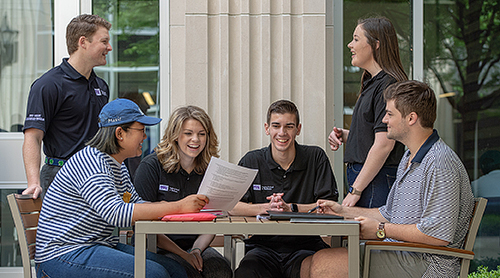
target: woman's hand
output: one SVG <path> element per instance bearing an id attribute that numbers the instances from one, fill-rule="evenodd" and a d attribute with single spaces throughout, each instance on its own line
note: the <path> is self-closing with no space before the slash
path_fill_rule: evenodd
<path id="1" fill-rule="evenodd" d="M 344 133 L 344 130 L 341 128 L 334 127 L 328 138 L 329 143 L 332 151 L 335 151 L 339 149 L 340 145 L 342 145 L 343 141 L 344 141 L 343 137 Z"/>
<path id="2" fill-rule="evenodd" d="M 356 205 L 356 204 L 359 200 L 361 197 L 362 196 L 351 194 L 347 194 L 347 195 L 344 199 L 342 203 L 343 206 L 347 206 L 351 207 Z"/>
<path id="3" fill-rule="evenodd" d="M 201 251 L 199 248 L 195 248 L 191 250 L 190 249 L 190 253 L 186 252 L 180 256 L 189 263 L 197 270 L 200 272 L 202 271 L 203 267 L 203 260 L 201 256 Z"/>
<path id="4" fill-rule="evenodd" d="M 209 203 L 209 200 L 207 196 L 200 194 L 194 194 L 186 197 L 178 201 L 177 201 L 180 207 L 180 212 L 182 213 L 186 213 L 199 212 L 205 205 Z"/>

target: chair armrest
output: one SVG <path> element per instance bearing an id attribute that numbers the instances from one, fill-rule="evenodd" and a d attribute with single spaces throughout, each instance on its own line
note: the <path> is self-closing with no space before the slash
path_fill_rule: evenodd
<path id="1" fill-rule="evenodd" d="M 119 242 L 123 244 L 130 244 L 130 240 L 133 234 L 134 234 L 133 230 L 120 230 L 119 233 Z"/>
<path id="2" fill-rule="evenodd" d="M 367 241 L 365 244 L 365 252 L 369 252 L 369 250 L 383 250 L 402 251 L 415 252 L 436 254 L 443 255 L 452 256 L 472 260 L 474 257 L 474 252 L 462 249 L 431 245 L 418 243 L 402 242 L 371 241 Z"/>

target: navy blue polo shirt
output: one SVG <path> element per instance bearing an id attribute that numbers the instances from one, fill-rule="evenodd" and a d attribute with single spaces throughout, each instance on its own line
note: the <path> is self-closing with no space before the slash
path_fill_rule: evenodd
<path id="1" fill-rule="evenodd" d="M 30 128 L 36 128 L 44 131 L 43 149 L 46 156 L 64 159 L 68 159 L 75 153 L 85 147 L 85 143 L 95 135 L 98 129 L 98 116 L 103 106 L 109 101 L 109 89 L 107 83 L 92 71 L 88 80 L 71 66 L 65 57 L 60 65 L 53 68 L 32 83 L 28 99 L 26 116 L 23 131 Z"/>
<path id="2" fill-rule="evenodd" d="M 366 160 L 369 151 L 374 143 L 376 132 L 387 132 L 387 125 L 381 121 L 385 117 L 386 103 L 383 97 L 383 91 L 390 85 L 397 81 L 384 71 L 380 71 L 377 75 L 363 82 L 364 88 L 359 97 L 355 105 L 348 137 L 345 147 L 344 162 L 349 163 L 358 163 L 363 164 Z M 387 166 L 389 165 L 394 166 L 398 165 L 404 152 L 404 145 L 397 141 L 389 156 L 386 160 L 384 165 Z"/>

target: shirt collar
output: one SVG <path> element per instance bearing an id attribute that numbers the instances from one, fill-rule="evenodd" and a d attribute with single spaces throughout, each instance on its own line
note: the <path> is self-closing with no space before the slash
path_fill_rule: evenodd
<path id="1" fill-rule="evenodd" d="M 86 78 L 77 71 L 68 61 L 69 58 L 63 58 L 61 65 L 62 70 L 67 74 L 70 78 L 75 80 L 81 78 Z M 89 79 L 90 80 L 91 80 L 95 78 L 95 73 L 92 69 Z"/>
<path id="2" fill-rule="evenodd" d="M 417 162 L 417 163 L 421 163 L 423 159 L 435 142 L 437 142 L 440 138 L 438 134 L 436 129 L 434 129 L 433 132 L 427 139 L 417 152 L 415 156 L 412 160 L 412 163 Z"/>
<path id="3" fill-rule="evenodd" d="M 300 144 L 299 144 L 295 141 L 294 143 L 296 152 L 294 160 L 290 166 L 288 170 L 288 171 L 295 170 L 303 170 L 307 168 L 307 162 L 303 159 L 299 159 L 304 157 L 305 155 L 305 151 Z M 270 169 L 275 169 L 282 166 L 280 166 L 277 162 L 276 163 L 272 157 L 272 146 L 271 144 L 267 147 L 265 156 L 267 164 Z"/>
<path id="4" fill-rule="evenodd" d="M 363 82 L 363 86 L 365 89 L 368 85 L 368 84 L 377 80 L 383 79 L 387 74 L 384 70 L 381 70 L 378 74 L 373 77 L 372 77 L 368 79 Z"/>

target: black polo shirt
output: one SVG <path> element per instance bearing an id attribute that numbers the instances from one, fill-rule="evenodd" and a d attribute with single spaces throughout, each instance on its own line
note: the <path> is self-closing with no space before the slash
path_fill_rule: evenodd
<path id="1" fill-rule="evenodd" d="M 380 71 L 376 76 L 364 81 L 364 89 L 361 93 L 354 107 L 351 125 L 349 131 L 349 135 L 345 147 L 344 162 L 349 163 L 359 163 L 363 164 L 366 160 L 369 151 L 374 143 L 375 137 L 375 133 L 380 132 L 387 132 L 387 125 L 381 121 L 385 117 L 386 103 L 383 96 L 383 91 L 390 85 L 397 81 L 384 71 Z M 404 152 L 404 145 L 397 141 L 395 145 L 384 165 L 390 165 L 394 166 L 398 165 Z"/>
<path id="2" fill-rule="evenodd" d="M 250 168 L 259 170 L 259 171 L 253 183 L 241 200 L 242 202 L 261 203 L 265 203 L 270 202 L 265 198 L 273 193 L 284 193 L 283 198 L 287 203 L 293 203 L 306 204 L 313 203 L 320 199 L 338 200 L 338 194 L 336 182 L 326 153 L 320 147 L 301 145 L 295 142 L 296 154 L 295 158 L 288 170 L 283 170 L 278 163 L 273 160 L 271 152 L 271 145 L 261 149 L 248 152 L 240 161 L 239 165 Z M 310 250 L 317 251 L 325 247 L 324 243 L 319 236 L 267 236 L 255 235 L 246 241 L 248 250 L 254 246 L 261 245 L 271 248 L 278 252 L 293 252 L 297 250 Z"/>
<path id="3" fill-rule="evenodd" d="M 304 204 L 313 203 L 320 199 L 338 200 L 338 194 L 336 182 L 328 158 L 325 153 L 320 147 L 301 145 L 295 142 L 296 156 L 288 170 L 283 170 L 280 165 L 273 160 L 271 152 L 271 145 L 261 149 L 250 151 L 240 160 L 239 165 L 249 168 L 258 169 L 259 171 L 251 186 L 241 200 L 242 202 L 261 203 L 265 203 L 270 202 L 265 198 L 273 193 L 284 193 L 283 198 L 287 203 L 299 203 Z"/>
<path id="4" fill-rule="evenodd" d="M 203 178 L 203 175 L 197 174 L 193 171 L 188 174 L 182 167 L 179 172 L 168 173 L 164 170 L 162 165 L 159 161 L 155 151 L 144 158 L 139 165 L 135 173 L 134 186 L 138 194 L 144 200 L 153 202 L 158 201 L 176 201 L 192 194 L 196 194 Z M 185 250 L 191 248 L 198 235 L 167 235 L 180 247 Z"/>
<path id="5" fill-rule="evenodd" d="M 36 128 L 44 131 L 43 149 L 46 156 L 67 159 L 84 147 L 86 142 L 94 136 L 98 129 L 98 116 L 103 106 L 109 101 L 109 89 L 107 83 L 92 71 L 89 80 L 74 69 L 65 58 L 60 65 L 53 68 L 32 83 L 28 99 L 26 116 L 23 131 L 30 128 Z"/>

